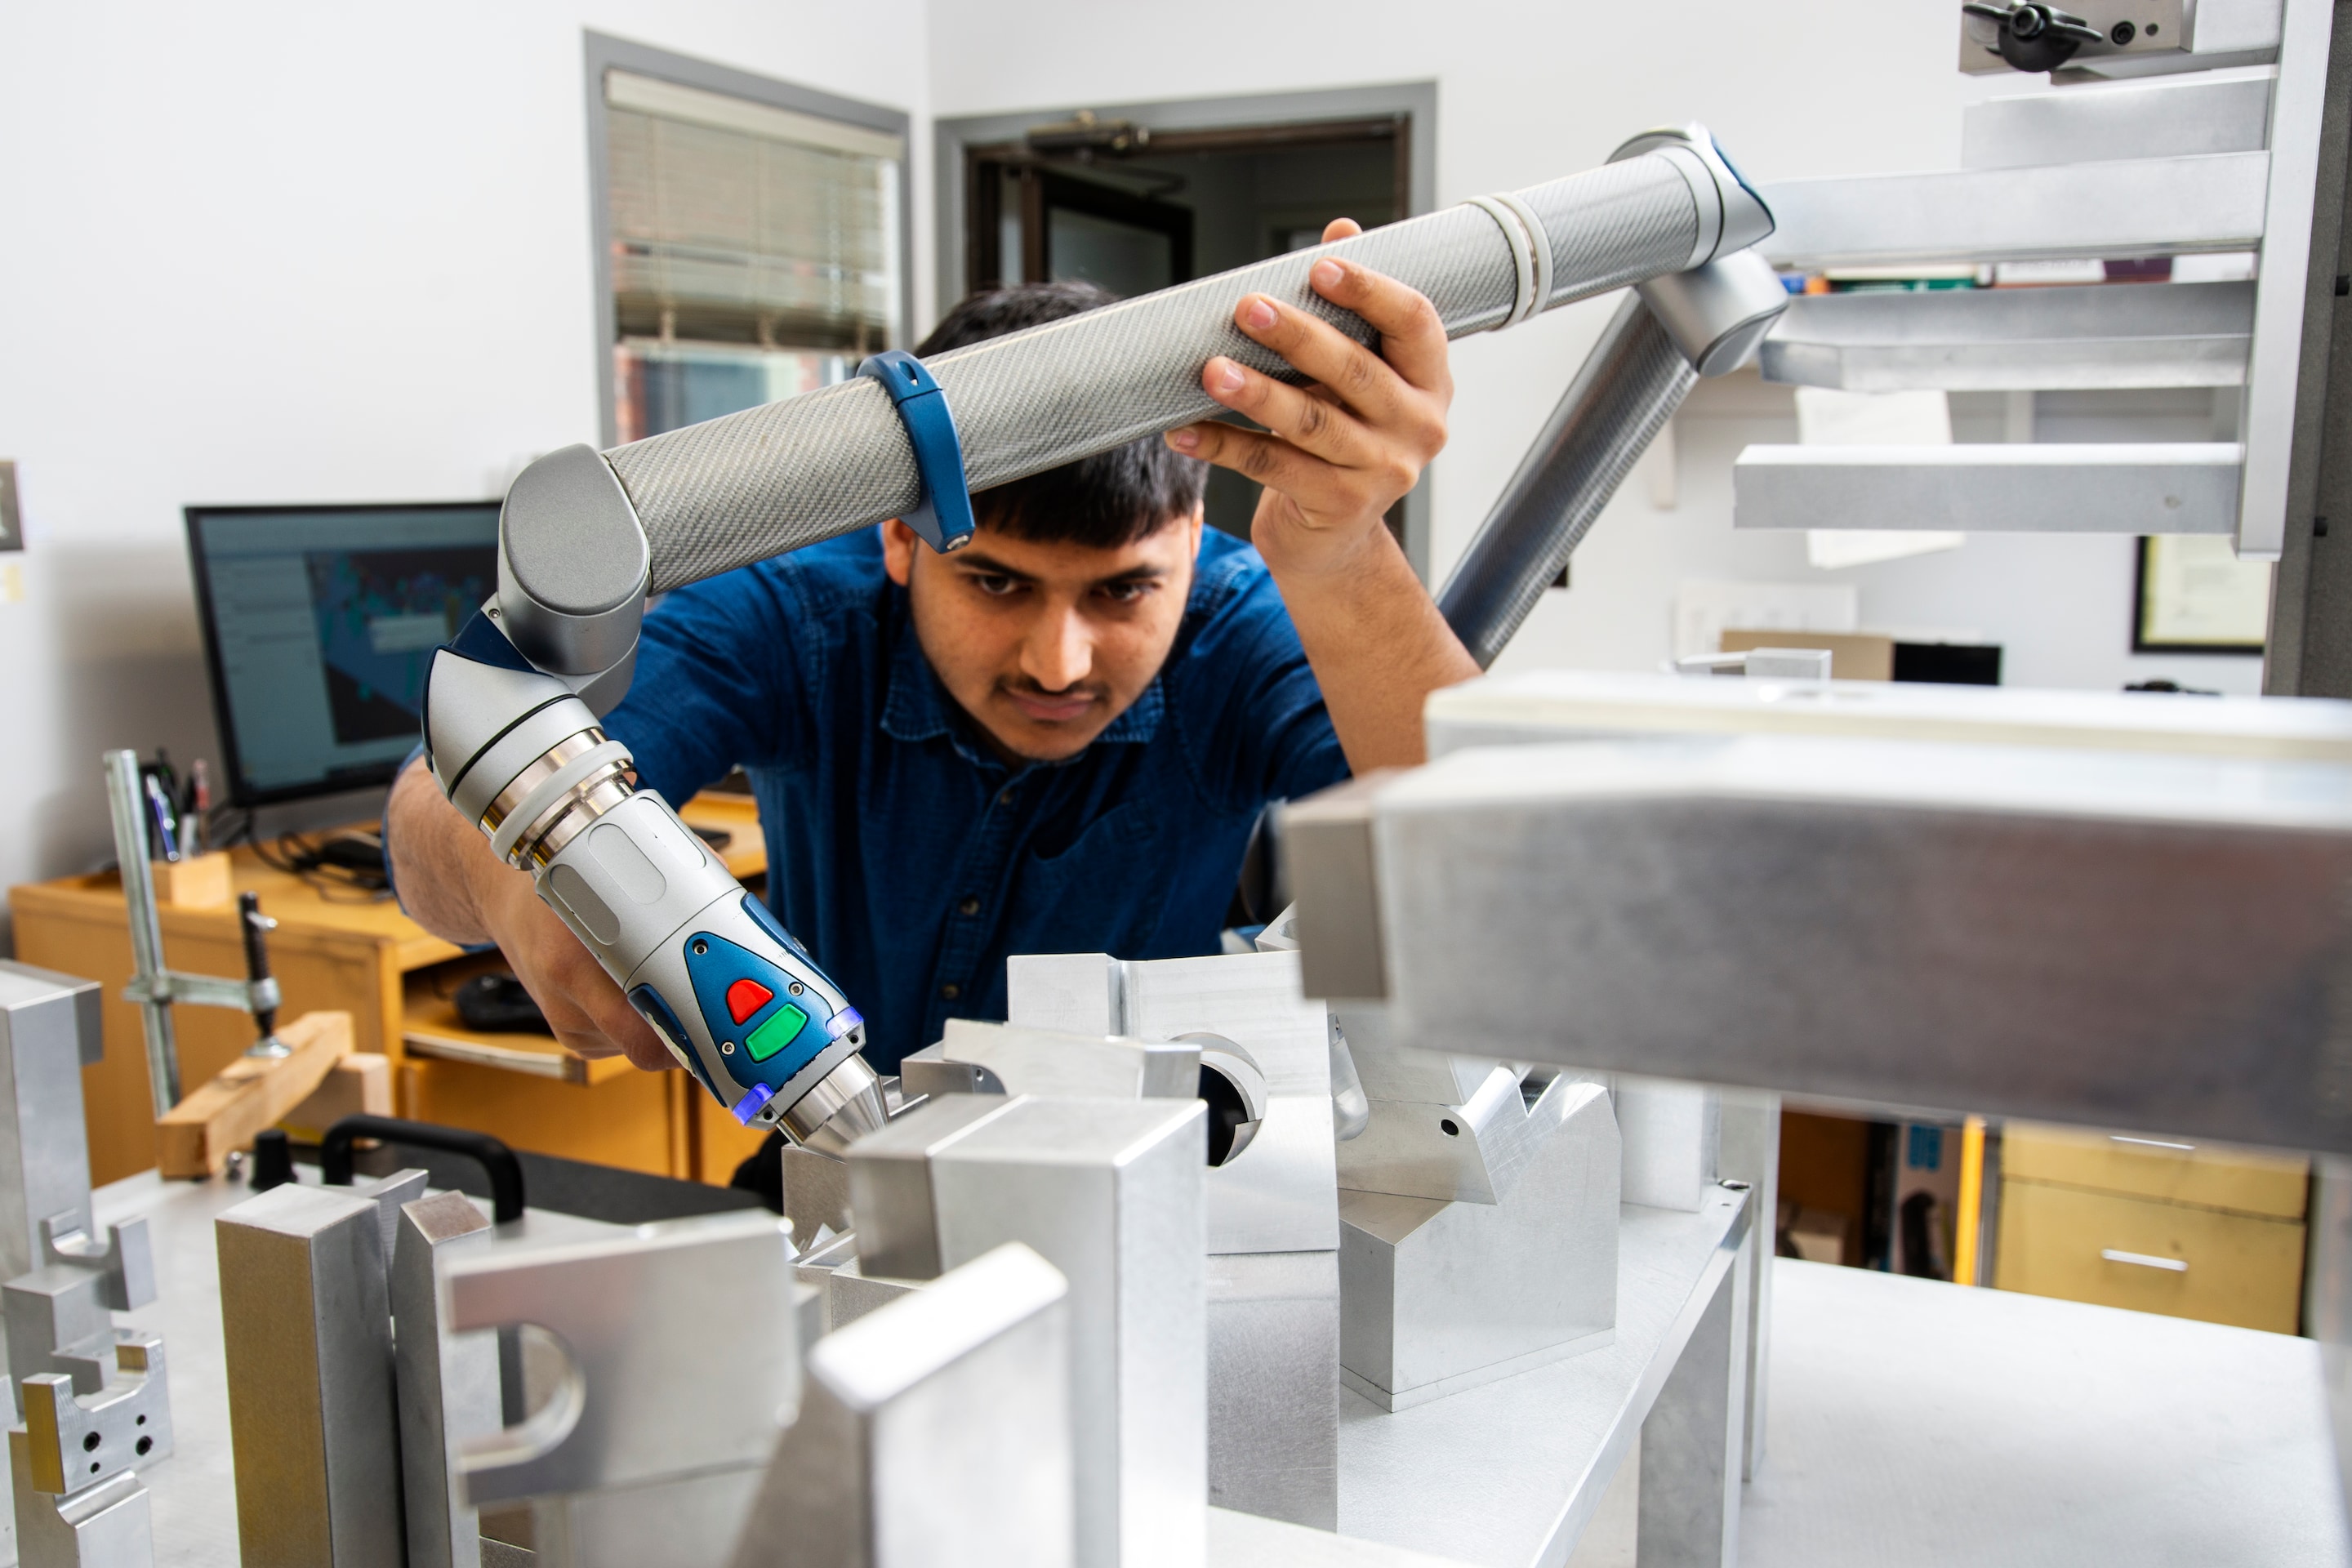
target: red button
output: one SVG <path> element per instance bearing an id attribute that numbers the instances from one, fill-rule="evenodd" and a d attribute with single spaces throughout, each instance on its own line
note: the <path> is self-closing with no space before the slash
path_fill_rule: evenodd
<path id="1" fill-rule="evenodd" d="M 773 992 L 752 979 L 744 978 L 732 982 L 724 995 L 733 1023 L 740 1026 L 773 998 Z"/>

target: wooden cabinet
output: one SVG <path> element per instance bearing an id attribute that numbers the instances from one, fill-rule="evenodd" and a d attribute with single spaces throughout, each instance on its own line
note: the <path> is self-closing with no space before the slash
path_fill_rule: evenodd
<path id="1" fill-rule="evenodd" d="M 2309 1174 L 2308 1161 L 2268 1152 L 2130 1135 L 2011 1122 L 2004 1131 L 1994 1280 L 2005 1289 L 2292 1334 L 2299 1324 Z"/>
<path id="2" fill-rule="evenodd" d="M 397 1114 L 491 1132 L 519 1148 L 665 1174 L 722 1183 L 758 1142 L 679 1072 L 645 1074 L 618 1058 L 583 1063 L 539 1035 L 476 1035 L 459 1026 L 450 996 L 457 979 L 499 962 L 495 955 L 470 957 L 407 919 L 391 900 L 369 901 L 274 870 L 246 847 L 231 855 L 235 891 L 253 890 L 278 923 L 270 951 L 288 1016 L 326 1008 L 352 1014 L 355 1049 L 391 1057 Z M 111 872 L 11 889 L 17 958 L 104 984 L 104 1060 L 83 1073 L 92 1180 L 102 1184 L 154 1166 L 156 1148 L 140 1012 L 120 996 L 133 970 L 120 880 Z M 167 964 L 181 971 L 235 976 L 244 972 L 234 904 L 198 910 L 167 906 L 160 911 Z M 184 1089 L 219 1072 L 253 1041 L 251 1020 L 221 1008 L 173 1008 Z M 688 823 L 729 833 L 721 858 L 740 879 L 763 875 L 766 857 L 751 797 L 704 795 L 681 810 Z"/>

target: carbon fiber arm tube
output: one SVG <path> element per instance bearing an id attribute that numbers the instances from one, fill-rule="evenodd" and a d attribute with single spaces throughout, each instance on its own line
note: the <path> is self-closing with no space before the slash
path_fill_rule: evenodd
<path id="1" fill-rule="evenodd" d="M 944 354 L 927 362 L 954 409 L 970 489 L 978 491 L 1219 412 L 1199 387 L 1200 366 L 1216 353 L 1295 381 L 1295 372 L 1234 328 L 1233 312 L 1243 295 L 1259 291 L 1289 300 L 1369 342 L 1370 328 L 1312 293 L 1307 274 L 1325 254 L 1339 255 L 1406 281 L 1432 300 L 1454 337 L 1500 325 L 1515 312 L 1521 260 L 1496 216 L 1465 205 Z M 883 391 L 865 379 L 648 438 L 606 454 L 648 541 L 651 591 L 658 593 L 902 513 L 918 502 L 919 480 L 908 440 Z M 1517 194 L 1540 220 L 1550 250 L 1546 309 L 1692 266 L 1733 237 L 1719 204 L 1739 197 L 1694 184 L 1692 153 L 1679 147 L 1630 158 Z"/>
<path id="2" fill-rule="evenodd" d="M 1483 669 L 1493 664 L 1651 442 L 1674 415 L 1699 377 L 1643 299 L 1629 292 L 1437 598 L 1440 611 Z"/>

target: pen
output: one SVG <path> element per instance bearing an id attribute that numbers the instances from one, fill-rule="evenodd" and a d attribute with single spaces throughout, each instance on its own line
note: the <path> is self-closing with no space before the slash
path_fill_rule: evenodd
<path id="1" fill-rule="evenodd" d="M 152 773 L 145 776 L 145 787 L 154 821 L 162 859 L 167 862 L 177 862 L 181 858 L 174 831 L 173 808 L 160 782 Z"/>
<path id="2" fill-rule="evenodd" d="M 187 808 L 182 816 L 187 842 L 183 847 L 184 852 L 192 855 L 203 853 L 207 847 L 205 840 L 209 811 L 212 804 L 207 763 L 200 757 L 192 761 L 187 789 Z"/>

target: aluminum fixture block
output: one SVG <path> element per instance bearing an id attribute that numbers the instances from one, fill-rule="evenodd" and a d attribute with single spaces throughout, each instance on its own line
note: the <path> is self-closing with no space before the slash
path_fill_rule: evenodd
<path id="1" fill-rule="evenodd" d="M 2352 702 L 1862 682 L 1811 687 L 1748 680 L 1697 680 L 1661 674 L 1544 670 L 1475 679 L 1431 695 L 1424 717 L 1432 758 L 1475 746 L 1681 734 L 1762 733 L 2052 747 L 2256 760 L 2352 763 Z"/>
<path id="2" fill-rule="evenodd" d="M 1211 1255 L 1207 1261 L 1207 1349 L 1208 1499 L 1212 1505 L 1327 1531 L 1338 1530 L 1338 1409 L 1342 1298 L 1337 1253 L 1315 1251 Z"/>
<path id="3" fill-rule="evenodd" d="M 1780 226 L 1759 248 L 1781 268 L 2149 256 L 2254 249 L 2263 241 L 2270 154 L 2255 152 L 2186 157 L 2150 157 L 2114 163 L 1783 181 L 1759 187 Z"/>
<path id="4" fill-rule="evenodd" d="M 2267 149 L 2274 69 L 2246 76 L 2210 79 L 2201 77 L 1999 98 L 1967 106 L 1962 112 L 1962 166 L 1972 171 L 2138 159 L 2262 152 Z"/>
<path id="5" fill-rule="evenodd" d="M 460 1497 L 456 1480 L 461 1441 L 493 1435 L 501 1427 L 499 1348 L 495 1331 L 452 1334 L 440 1327 L 436 1273 L 436 1259 L 455 1256 L 460 1247 L 487 1245 L 492 1222 L 471 1199 L 459 1193 L 442 1193 L 404 1204 L 392 1257 L 388 1300 L 397 1325 L 396 1371 L 408 1568 L 479 1568 L 481 1554 L 478 1513 Z"/>
<path id="6" fill-rule="evenodd" d="M 1068 1279 L 1079 1563 L 1107 1567 L 1199 1562 L 1206 1484 L 1203 1150 L 1206 1110 L 1202 1101 L 949 1098 L 908 1112 L 852 1149 L 854 1195 L 903 1180 L 907 1148 L 925 1150 L 939 1267 L 950 1270 L 1011 1241 L 1032 1247 Z M 856 1215 L 861 1241 L 869 1223 L 862 1206 Z"/>
<path id="7" fill-rule="evenodd" d="M 241 1552 L 248 1565 L 296 1563 L 340 1568 L 404 1568 L 404 1524 L 393 1346 L 378 1204 L 366 1195 L 291 1184 L 256 1195 L 215 1220 Z"/>
<path id="8" fill-rule="evenodd" d="M 111 1374 L 98 1390 L 79 1394 L 73 1377 L 49 1373 L 24 1379 L 17 1391 L 26 1434 L 32 1485 L 39 1491 L 59 1496 L 84 1490 L 140 1466 L 171 1457 L 173 1442 L 162 1338 L 151 1331 L 124 1330 L 113 1346 Z"/>
<path id="9" fill-rule="evenodd" d="M 1148 1099 L 1192 1099 L 1198 1096 L 1201 1050 L 1196 1043 L 1122 1038 L 1113 1034 L 1074 1034 L 1061 1029 L 950 1019 L 941 1041 L 902 1062 L 902 1081 L 908 1094 L 990 1092 L 1081 1098 Z M 1078 965 L 1093 970 L 1092 955 L 1081 955 Z M 1049 970 L 1066 961 L 1051 960 L 1040 966 Z M 1030 960 L 1014 959 L 1014 966 L 1029 965 Z"/>
<path id="10" fill-rule="evenodd" d="M 1214 1254 L 1332 1249 L 1337 1245 L 1328 1012 L 1299 991 L 1297 954 L 1280 952 L 1123 963 L 1101 954 L 1012 956 L 1007 962 L 1010 1021 L 1014 1025 L 1090 1035 L 1119 1035 L 1147 1041 L 1174 1041 L 1192 1033 L 1214 1034 L 1241 1046 L 1266 1079 L 1268 1112 L 1247 1147 L 1224 1165 L 1208 1171 L 1209 1247 Z"/>
<path id="11" fill-rule="evenodd" d="M 1795 298 L 1761 350 L 1760 371 L 1767 381 L 1864 392 L 1916 389 L 2023 390 L 2243 385 L 2246 375 L 2256 300 L 2251 281 L 2124 288 L 2105 286 L 1832 294 Z"/>
<path id="12" fill-rule="evenodd" d="M 800 1418 L 781 1440 L 732 1562 L 739 1568 L 1070 1568 L 1075 1557 L 1070 1316 L 1064 1277 L 1029 1247 L 1006 1243 L 812 1347 Z"/>
<path id="13" fill-rule="evenodd" d="M 850 1152 L 848 1179 L 857 1263 L 863 1275 L 917 1281 L 935 1279 L 947 1268 L 937 1215 L 933 1161 L 945 1149 L 985 1122 L 1006 1113 L 1015 1101 L 999 1095 L 947 1095 L 900 1115 L 887 1126 L 858 1141 Z"/>
<path id="14" fill-rule="evenodd" d="M 630 1228 L 607 1237 L 531 1247 L 467 1248 L 452 1254 L 439 1266 L 440 1323 L 446 1333 L 520 1326 L 553 1335 L 568 1363 L 555 1406 L 489 1438 L 462 1445 L 466 1500 L 473 1505 L 539 1495 L 625 1489 L 763 1464 L 798 1397 L 800 1360 L 792 1311 L 792 1256 L 786 1226 L 772 1215 L 738 1213 Z M 713 1322 L 737 1326 L 721 1342 L 710 1338 Z"/>
<path id="15" fill-rule="evenodd" d="M 102 1047 L 99 1020 L 101 989 L 97 984 L 0 961 L 0 1279 L 14 1279 L 47 1262 L 41 1232 L 44 1222 L 54 1221 L 57 1233 L 89 1230 L 90 1179 L 84 1130 L 81 1067 L 95 1065 Z"/>
<path id="16" fill-rule="evenodd" d="M 2246 447 L 2233 443 L 2123 444 L 1853 447 L 1749 446 L 1734 465 L 1734 527 L 1743 529 L 1956 530 L 1973 532 L 2080 532 L 2151 534 L 2233 534 Z"/>
<path id="17" fill-rule="evenodd" d="M 28 1456 L 30 1439 L 23 1428 L 8 1431 L 15 1523 L 12 1560 L 29 1568 L 152 1568 L 153 1555 L 150 1494 L 135 1475 L 122 1472 L 65 1498 L 49 1495 L 35 1489 Z"/>
<path id="18" fill-rule="evenodd" d="M 1721 1142 L 1721 1107 L 1717 1091 L 1703 1085 L 1622 1076 L 1614 1083 L 1613 1106 L 1622 1149 L 1622 1202 L 1691 1213 L 1698 1213 L 1717 1186 Z"/>
<path id="19" fill-rule="evenodd" d="M 1307 984 L 1319 985 L 1317 931 L 1336 949 L 1370 940 L 1385 952 L 1391 1027 L 1535 1059 L 1884 1103 L 2152 1128 L 2270 1146 L 2352 1150 L 2352 1067 L 2331 1044 L 2347 1026 L 2342 976 L 2352 956 L 2342 891 L 2352 873 L 2352 765 L 2034 748 L 1747 736 L 1462 749 L 1353 801 L 1353 834 L 1375 869 L 1377 902 L 1364 914 L 1314 910 L 1320 878 L 1299 876 Z M 1346 814 L 1324 821 L 1326 844 L 1348 837 Z"/>
<path id="20" fill-rule="evenodd" d="M 1554 1077 L 1528 1111 L 1535 1131 L 1523 1166 L 1502 1201 L 1486 1205 L 1353 1192 L 1341 1194 L 1342 1375 L 1350 1388 L 1387 1410 L 1401 1410 L 1612 1342 L 1615 1325 L 1621 1146 L 1607 1092 L 1599 1083 Z"/>

